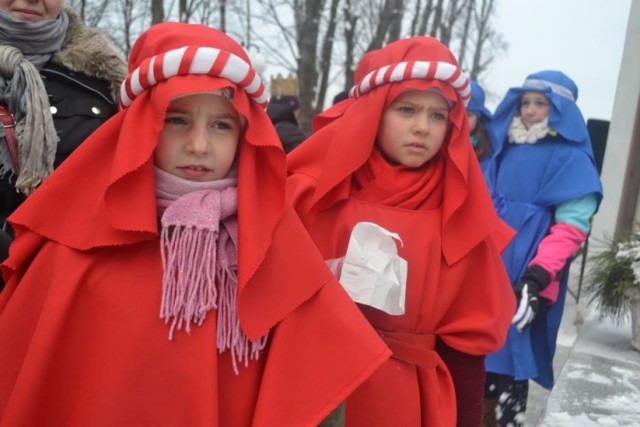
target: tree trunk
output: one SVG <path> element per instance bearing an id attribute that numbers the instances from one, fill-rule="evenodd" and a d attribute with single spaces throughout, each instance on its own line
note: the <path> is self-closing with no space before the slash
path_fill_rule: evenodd
<path id="1" fill-rule="evenodd" d="M 415 36 L 417 35 L 418 25 L 420 15 L 421 3 L 422 5 L 421 0 L 416 0 L 415 3 L 415 7 L 413 17 L 411 22 L 410 31 L 410 36 Z"/>
<path id="2" fill-rule="evenodd" d="M 404 0 L 395 0 L 392 22 L 391 21 L 387 39 L 388 43 L 399 39 L 401 34 L 402 24 L 404 13 Z"/>
<path id="3" fill-rule="evenodd" d="M 220 0 L 220 5 L 219 9 L 220 13 L 220 30 L 224 32 L 226 32 L 226 0 Z"/>
<path id="4" fill-rule="evenodd" d="M 477 22 L 477 38 L 472 65 L 469 73 L 472 80 L 477 80 L 479 75 L 483 70 L 483 48 L 488 36 L 488 28 L 489 18 L 493 11 L 493 0 L 482 0 L 481 8 Z"/>
<path id="5" fill-rule="evenodd" d="M 431 29 L 429 32 L 430 36 L 437 37 L 442 25 L 443 5 L 444 0 L 439 0 L 435 8 L 435 13 L 434 18 Z"/>
<path id="6" fill-rule="evenodd" d="M 301 7 L 296 15 L 298 19 L 296 23 L 298 40 L 298 83 L 300 103 L 299 124 L 305 133 L 311 133 L 311 120 L 315 111 L 313 104 L 316 92 L 315 90 L 318 78 L 318 73 L 316 68 L 317 58 L 317 49 L 320 19 L 319 18 L 324 4 L 323 0 L 305 0 L 298 3 Z"/>
<path id="7" fill-rule="evenodd" d="M 433 11 L 433 0 L 428 0 L 426 3 L 421 19 L 417 34 L 418 35 L 426 35 L 427 33 L 428 23 L 430 19 L 431 15 Z"/>
<path id="8" fill-rule="evenodd" d="M 179 0 L 179 14 L 178 14 L 180 23 L 181 22 L 188 22 L 188 17 L 189 19 L 187 8 L 187 0 Z"/>
<path id="9" fill-rule="evenodd" d="M 355 58 L 354 51 L 356 43 L 355 36 L 358 19 L 358 15 L 351 13 L 351 0 L 346 0 L 346 4 L 343 12 L 345 29 L 344 30 L 346 50 L 345 55 L 345 83 L 344 90 L 349 90 L 354 84 L 354 80 Z"/>
<path id="10" fill-rule="evenodd" d="M 448 47 L 451 43 L 452 34 L 459 16 L 458 4 L 458 0 L 450 0 L 447 7 L 447 13 L 443 15 L 445 19 L 442 19 L 440 28 L 439 37 L 440 41 Z"/>
<path id="11" fill-rule="evenodd" d="M 332 49 L 335 39 L 337 19 L 337 11 L 339 6 L 340 0 L 331 0 L 328 26 L 322 44 L 320 62 L 320 76 L 321 76 L 316 103 L 315 114 L 319 113 L 323 108 L 330 75 L 330 71 L 332 59 Z"/>
<path id="12" fill-rule="evenodd" d="M 459 65 L 461 69 L 465 70 L 465 60 L 467 49 L 467 40 L 470 34 L 471 16 L 472 18 L 473 11 L 475 4 L 475 0 L 466 0 L 466 12 L 464 24 L 462 30 L 460 46 L 458 56 Z"/>
<path id="13" fill-rule="evenodd" d="M 379 17 L 377 27 L 374 36 L 366 50 L 367 52 L 381 48 L 385 39 L 392 21 L 394 17 L 394 7 L 397 1 L 393 0 L 385 0 L 384 5 Z"/>
<path id="14" fill-rule="evenodd" d="M 164 11 L 163 0 L 151 0 L 151 13 L 152 19 L 151 24 L 153 25 L 164 21 Z"/>

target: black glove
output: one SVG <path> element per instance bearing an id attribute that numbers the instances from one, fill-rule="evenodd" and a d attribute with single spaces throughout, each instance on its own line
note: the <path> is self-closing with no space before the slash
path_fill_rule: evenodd
<path id="1" fill-rule="evenodd" d="M 533 321 L 539 311 L 539 293 L 547 287 L 551 281 L 551 276 L 549 272 L 543 268 L 537 265 L 531 265 L 525 272 L 519 282 L 515 285 L 514 290 L 517 299 L 516 312 L 511 322 L 515 325 L 519 332 L 523 332 Z"/>

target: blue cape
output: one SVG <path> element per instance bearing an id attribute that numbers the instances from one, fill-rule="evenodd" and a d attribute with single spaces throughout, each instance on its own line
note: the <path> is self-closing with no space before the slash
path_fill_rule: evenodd
<path id="1" fill-rule="evenodd" d="M 547 71 L 528 76 L 526 86 L 510 89 L 494 114 L 493 130 L 500 144 L 486 171 L 486 176 L 498 213 L 503 220 L 516 230 L 517 235 L 503 253 L 503 259 L 512 284 L 518 281 L 535 255 L 539 244 L 553 226 L 555 207 L 564 202 L 592 193 L 596 195 L 599 204 L 602 197 L 602 187 L 597 171 L 585 122 L 577 106 L 556 84 L 566 89 L 577 99 L 577 89 L 571 80 L 560 72 Z M 558 299 L 543 316 L 538 316 L 534 322 L 525 332 L 520 333 L 512 325 L 505 345 L 502 349 L 486 358 L 487 371 L 514 376 L 516 380 L 532 379 L 547 388 L 551 388 L 554 382 L 552 365 L 558 331 L 564 307 L 568 278 L 569 260 L 565 266 Z M 557 132 L 555 136 L 550 134 L 533 144 L 509 144 L 507 132 L 510 124 L 519 107 L 520 94 L 527 91 L 543 92 L 550 100 L 549 127 Z M 547 88 L 542 82 L 549 82 Z"/>

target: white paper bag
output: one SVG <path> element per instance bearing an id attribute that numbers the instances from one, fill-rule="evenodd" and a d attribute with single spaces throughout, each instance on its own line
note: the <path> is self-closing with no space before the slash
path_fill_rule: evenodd
<path id="1" fill-rule="evenodd" d="M 374 307 L 389 314 L 396 315 L 404 314 L 405 310 L 407 263 L 398 253 L 395 240 L 402 241 L 398 235 L 374 223 L 368 222 L 360 222 L 355 225 L 350 238 L 339 281 L 354 301 Z"/>

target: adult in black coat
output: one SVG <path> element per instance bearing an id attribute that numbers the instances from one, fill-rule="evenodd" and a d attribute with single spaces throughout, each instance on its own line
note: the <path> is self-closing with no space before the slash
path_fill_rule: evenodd
<path id="1" fill-rule="evenodd" d="M 6 219 L 86 138 L 116 112 L 119 87 L 127 72 L 123 56 L 101 32 L 84 24 L 79 16 L 72 10 L 62 6 L 62 0 L 20 1 L 0 1 L 0 107 L 3 121 L 0 129 L 0 263 L 6 259 L 13 232 Z M 43 215 L 62 214 L 43 211 Z M 0 278 L 0 291 L 4 285 Z"/>
<path id="2" fill-rule="evenodd" d="M 117 98 L 120 84 L 127 72 L 123 56 L 102 33 L 84 24 L 79 16 L 71 9 L 63 7 L 60 0 L 34 2 L 0 2 L 0 103 L 13 114 L 16 124 L 14 137 L 10 129 L 0 128 L 0 224 L 46 179 L 48 175 L 68 157 L 87 137 L 117 111 Z M 13 139 L 14 155 L 9 150 L 9 139 Z M 11 227 L 4 227 L 10 235 Z"/>
<path id="3" fill-rule="evenodd" d="M 299 107 L 299 102 L 297 97 L 293 96 L 278 96 L 272 97 L 267 108 L 267 113 L 271 120 L 275 128 L 285 152 L 288 153 L 291 151 L 306 139 L 306 135 L 299 126 L 295 113 Z"/>

